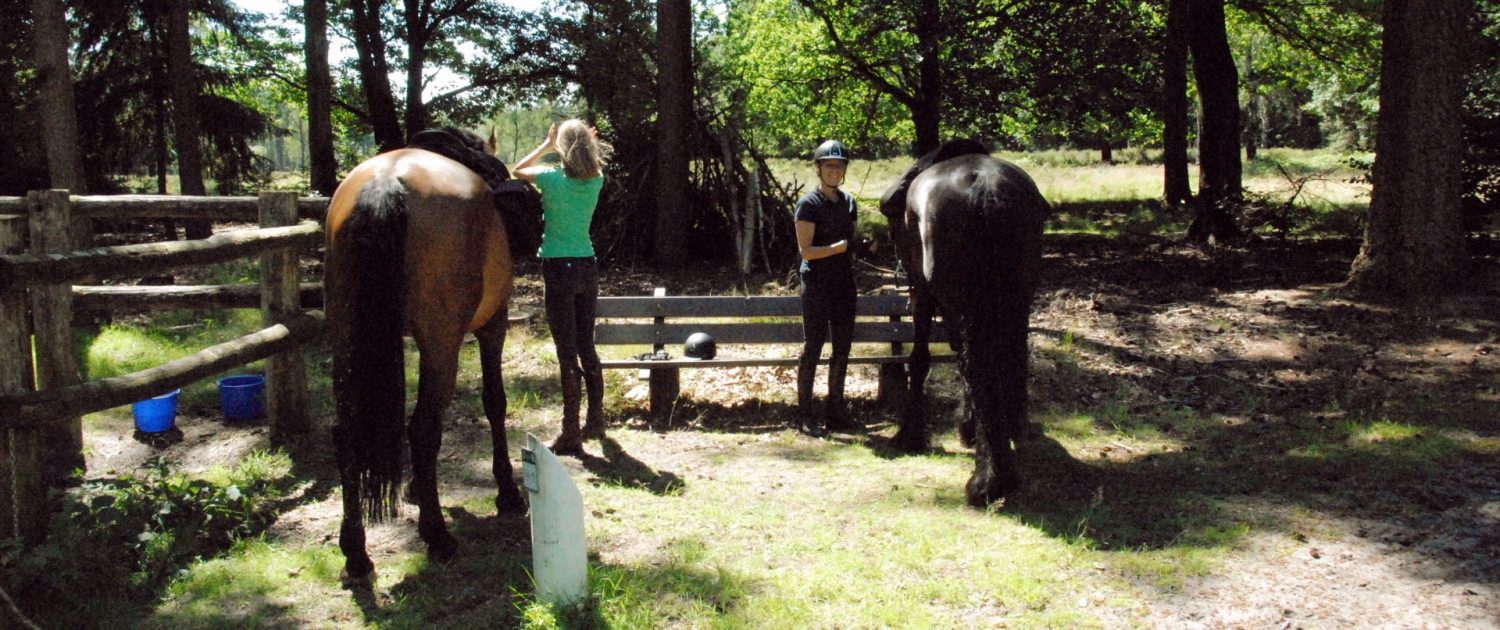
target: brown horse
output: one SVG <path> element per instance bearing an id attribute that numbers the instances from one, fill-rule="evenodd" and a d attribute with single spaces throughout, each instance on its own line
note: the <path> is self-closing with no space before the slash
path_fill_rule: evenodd
<path id="1" fill-rule="evenodd" d="M 964 442 L 975 446 L 976 467 L 965 488 L 968 503 L 984 507 L 1016 488 L 1020 481 L 1010 443 L 1022 437 L 1027 425 L 1028 333 L 1030 307 L 1039 272 L 1043 224 L 1050 209 L 1030 177 L 1016 165 L 991 157 L 983 146 L 970 140 L 953 140 L 918 160 L 883 196 L 879 207 L 888 220 L 910 283 L 915 337 L 911 354 L 909 406 L 893 444 L 913 453 L 930 448 L 924 385 L 930 363 L 928 343 L 933 316 L 940 313 L 959 353 L 959 366 L 965 384 L 964 419 L 959 432 Z"/>
<path id="2" fill-rule="evenodd" d="M 441 417 L 454 392 L 460 348 L 468 331 L 478 338 L 483 378 L 483 407 L 491 428 L 497 507 L 502 514 L 524 511 L 525 503 L 513 480 L 504 426 L 507 403 L 501 373 L 501 356 L 506 333 L 508 299 L 512 290 L 512 239 L 507 239 L 507 224 L 516 222 L 498 212 L 491 188 L 509 175 L 475 134 L 449 129 L 419 133 L 429 142 L 378 155 L 356 166 L 332 196 L 326 222 L 325 305 L 333 355 L 333 385 L 337 406 L 333 432 L 342 487 L 344 508 L 339 545 L 346 558 L 345 580 L 368 581 L 375 569 L 365 549 L 364 519 L 375 522 L 395 517 L 404 445 L 409 439 L 412 469 L 409 493 L 420 508 L 418 531 L 433 559 L 445 560 L 457 553 L 457 544 L 443 521 L 436 484 L 436 458 L 442 438 Z M 413 336 L 420 358 L 417 401 L 409 422 L 405 422 L 404 332 Z"/>

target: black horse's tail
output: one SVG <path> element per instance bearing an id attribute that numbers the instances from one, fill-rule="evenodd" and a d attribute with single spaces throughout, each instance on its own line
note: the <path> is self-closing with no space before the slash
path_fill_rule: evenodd
<path id="1" fill-rule="evenodd" d="M 969 242 L 984 244 L 976 253 L 982 286 L 970 294 L 977 297 L 961 321 L 967 363 L 985 384 L 978 393 L 982 398 L 969 404 L 987 406 L 1006 435 L 997 439 L 1014 439 L 1024 435 L 1028 408 L 1027 383 L 1029 371 L 1028 337 L 1030 309 L 1040 270 L 1042 228 L 1049 208 L 1030 178 L 1014 166 L 1000 161 L 999 168 L 982 169 L 970 190 L 969 204 L 982 235 Z"/>
<path id="2" fill-rule="evenodd" d="M 393 176 L 380 176 L 369 182 L 359 193 L 353 211 L 337 236 L 340 250 L 348 258 L 341 265 L 344 277 L 341 299 L 346 336 L 335 342 L 334 386 L 338 405 L 334 435 L 342 476 L 358 483 L 359 500 L 366 519 L 374 523 L 396 516 L 404 443 L 405 389 L 403 333 L 404 254 L 408 217 L 405 187 Z"/>

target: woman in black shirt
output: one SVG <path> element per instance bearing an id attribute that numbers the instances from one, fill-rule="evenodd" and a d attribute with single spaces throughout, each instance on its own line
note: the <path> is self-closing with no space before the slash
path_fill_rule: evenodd
<path id="1" fill-rule="evenodd" d="M 798 405 L 799 429 L 815 436 L 827 431 L 857 430 L 861 427 L 848 416 L 843 394 L 855 314 L 856 290 L 849 246 L 854 237 L 856 203 L 852 196 L 839 189 L 844 180 L 849 161 L 847 148 L 835 139 L 817 146 L 814 157 L 819 183 L 818 188 L 799 199 L 795 212 L 795 227 L 799 253 L 802 259 L 799 267 L 803 312 L 804 344 L 798 367 Z M 822 424 L 814 412 L 812 397 L 816 368 L 823 344 L 831 337 L 832 344 L 827 401 Z"/>

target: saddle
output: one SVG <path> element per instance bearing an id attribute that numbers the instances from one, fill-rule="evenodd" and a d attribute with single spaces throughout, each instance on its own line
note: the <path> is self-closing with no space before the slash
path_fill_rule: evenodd
<path id="1" fill-rule="evenodd" d="M 413 136 L 408 147 L 421 149 L 442 155 L 460 163 L 482 178 L 488 186 L 504 223 L 513 258 L 534 256 L 540 245 L 543 211 L 539 192 L 527 182 L 511 177 L 509 170 L 502 161 L 485 151 L 483 140 L 473 132 L 453 127 L 443 127 L 421 131 Z"/>

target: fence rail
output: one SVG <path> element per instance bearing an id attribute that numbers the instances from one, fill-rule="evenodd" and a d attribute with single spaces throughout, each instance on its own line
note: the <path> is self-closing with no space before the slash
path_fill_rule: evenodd
<path id="1" fill-rule="evenodd" d="M 234 284 L 230 285 L 144 285 L 126 286 L 76 285 L 72 287 L 74 313 L 109 312 L 113 314 L 184 309 L 260 308 L 261 288 L 259 284 Z M 299 300 L 302 309 L 318 309 L 322 307 L 323 283 L 301 283 L 299 290 Z"/>
<path id="2" fill-rule="evenodd" d="M 304 221 L 296 226 L 238 230 L 216 234 L 206 239 L 103 247 L 61 253 L 25 254 L 0 257 L 0 291 L 17 288 L 75 282 L 81 280 L 140 276 L 175 268 L 224 262 L 283 248 L 309 246 L 317 243 L 322 232 L 321 226 L 314 221 Z"/>
<path id="3" fill-rule="evenodd" d="M 206 219 L 225 222 L 258 222 L 260 201 L 258 196 L 205 197 L 161 195 L 70 195 L 71 216 L 93 219 Z M 323 221 L 329 199 L 325 197 L 300 197 L 296 203 L 298 218 Z M 27 199 L 22 197 L 0 197 L 0 214 L 26 215 L 28 211 Z"/>
<path id="4" fill-rule="evenodd" d="M 101 411 L 144 399 L 189 384 L 202 378 L 293 349 L 316 338 L 322 332 L 323 318 L 321 311 L 313 311 L 293 318 L 286 323 L 273 325 L 257 332 L 215 345 L 191 355 L 134 373 L 87 382 L 65 388 L 0 396 L 0 428 L 38 428 L 71 416 Z"/>

